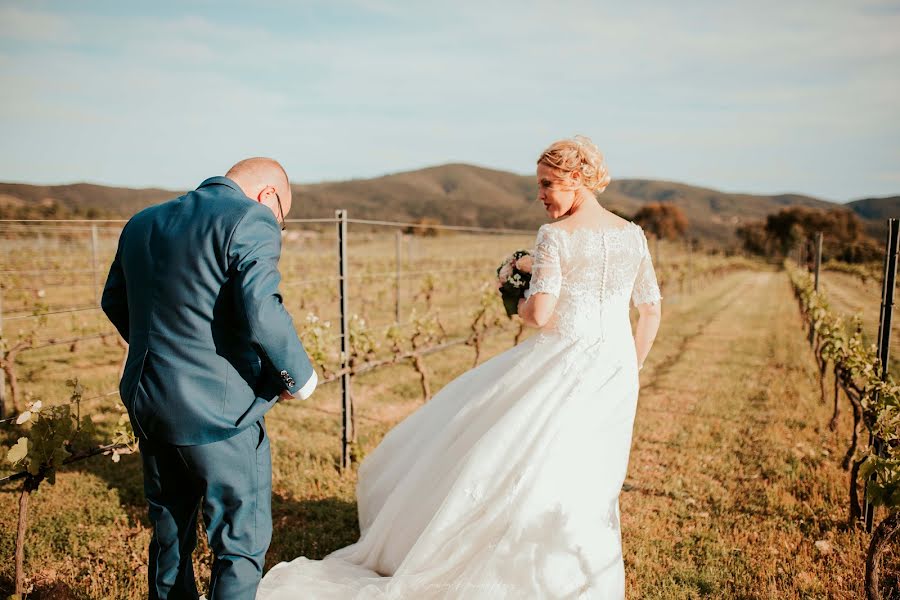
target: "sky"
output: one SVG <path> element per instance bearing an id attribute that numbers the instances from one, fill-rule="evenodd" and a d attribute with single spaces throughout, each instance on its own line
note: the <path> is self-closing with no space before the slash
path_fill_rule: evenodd
<path id="1" fill-rule="evenodd" d="M 281 161 L 295 183 L 364 178 L 451 162 L 463 162 L 525 174 L 533 173 L 536 158 L 551 141 L 577 134 L 589 135 L 605 153 L 611 177 L 672 180 L 731 192 L 808 194 L 837 202 L 900 192 L 900 2 L 833 0 L 677 1 L 492 1 L 288 0 L 155 2 L 0 0 L 0 180 L 44 184 L 86 182 L 133 187 L 191 188 L 245 156 L 268 155 Z"/>

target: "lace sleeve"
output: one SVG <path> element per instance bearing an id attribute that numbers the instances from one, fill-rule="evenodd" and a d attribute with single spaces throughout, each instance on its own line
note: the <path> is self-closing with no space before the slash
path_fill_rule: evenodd
<path id="1" fill-rule="evenodd" d="M 560 262 L 557 241 L 551 234 L 546 226 L 542 226 L 538 231 L 533 252 L 532 278 L 528 288 L 525 293 L 526 300 L 532 295 L 538 293 L 548 293 L 558 298 L 562 281 Z"/>
<path id="2" fill-rule="evenodd" d="M 642 230 L 641 241 L 642 239 L 642 257 L 638 270 L 631 297 L 632 301 L 635 306 L 646 303 L 653 304 L 659 303 L 662 299 L 651 257 L 647 240 Z"/>

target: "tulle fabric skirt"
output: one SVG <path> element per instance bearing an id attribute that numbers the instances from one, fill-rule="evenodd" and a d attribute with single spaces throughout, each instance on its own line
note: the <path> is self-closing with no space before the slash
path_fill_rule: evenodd
<path id="1" fill-rule="evenodd" d="M 275 565 L 262 580 L 257 598 L 263 600 L 307 598 L 319 600 L 458 599 L 624 599 L 624 574 L 619 523 L 618 498 L 626 473 L 638 392 L 637 368 L 631 327 L 626 320 L 608 330 L 604 339 L 575 339 L 544 331 L 456 378 L 425 404 L 392 429 L 359 466 L 357 496 L 361 535 L 358 541 L 317 561 L 303 557 Z"/>

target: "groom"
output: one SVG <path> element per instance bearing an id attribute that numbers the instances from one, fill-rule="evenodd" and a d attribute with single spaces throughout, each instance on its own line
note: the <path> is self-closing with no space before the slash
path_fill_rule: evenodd
<path id="1" fill-rule="evenodd" d="M 281 231 L 291 206 L 291 190 L 285 170 L 274 159 L 252 158 L 237 163 L 222 177 L 213 177 L 180 198 L 145 209 L 130 219 L 123 229 L 102 297 L 102 308 L 130 347 L 119 390 L 139 442 L 144 468 L 144 483 L 153 533 L 149 549 L 149 596 L 153 599 L 198 599 L 191 558 L 196 542 L 196 520 L 201 503 L 209 542 L 214 554 L 208 597 L 212 599 L 253 600 L 271 538 L 271 455 L 263 416 L 280 399 L 310 396 L 318 380 L 278 292 Z"/>

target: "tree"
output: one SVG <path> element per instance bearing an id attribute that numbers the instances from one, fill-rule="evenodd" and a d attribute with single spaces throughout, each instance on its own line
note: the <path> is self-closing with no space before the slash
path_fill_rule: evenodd
<path id="1" fill-rule="evenodd" d="M 844 246 L 835 257 L 838 260 L 849 263 L 864 263 L 882 260 L 884 255 L 884 247 L 880 244 L 868 237 L 862 237 Z"/>
<path id="2" fill-rule="evenodd" d="M 880 247 L 864 234 L 862 224 L 856 214 L 849 210 L 841 208 L 823 210 L 804 207 L 793 207 L 784 209 L 767 217 L 764 226 L 767 241 L 773 244 L 782 257 L 790 253 L 801 240 L 809 242 L 818 231 L 824 234 L 823 248 L 823 259 L 836 258 L 849 262 L 862 262 L 878 258 L 881 254 Z M 746 249 L 750 250 L 746 237 L 743 237 Z M 743 227 L 737 234 L 747 236 L 746 231 L 742 234 Z M 812 256 L 812 249 L 808 247 L 808 255 Z"/>
<path id="3" fill-rule="evenodd" d="M 769 246 L 770 240 L 763 222 L 752 222 L 741 226 L 736 231 L 737 236 L 742 243 L 744 249 L 752 254 L 765 255 L 769 255 Z"/>
<path id="4" fill-rule="evenodd" d="M 651 232 L 658 238 L 674 240 L 684 235 L 688 227 L 688 221 L 680 207 L 668 202 L 647 203 L 636 213 L 633 220 L 647 231 Z"/>

